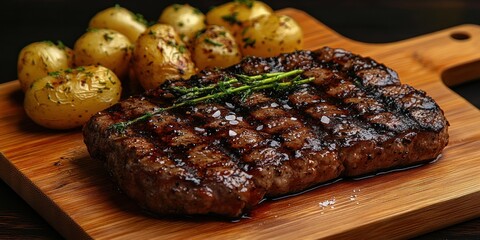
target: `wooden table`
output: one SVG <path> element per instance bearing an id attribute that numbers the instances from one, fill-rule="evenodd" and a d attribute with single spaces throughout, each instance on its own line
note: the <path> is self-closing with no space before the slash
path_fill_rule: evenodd
<path id="1" fill-rule="evenodd" d="M 63 238 L 31 208 L 7 185 L 2 181 L 0 181 L 0 221 L 0 239 L 18 238 L 23 239 L 59 239 Z M 423 236 L 419 236 L 418 239 L 444 238 L 453 239 L 476 239 L 480 238 L 480 219 L 475 219 L 457 225 L 433 232 Z M 324 12 L 320 12 L 320 21 L 323 13 L 332 18 L 322 21 L 330 24 L 338 26 L 337 31 L 345 30 L 344 34 L 352 38 L 361 35 L 362 31 L 362 27 L 355 28 L 355 21 L 351 21 L 348 26 L 342 25 L 347 23 L 345 20 L 339 19 L 335 20 L 333 14 Z M 430 3 L 420 6 L 412 2 L 408 2 L 404 5 L 396 4 L 392 0 L 381 6 L 371 6 L 378 11 L 392 7 L 401 7 L 399 11 L 404 13 L 408 11 L 409 7 L 405 5 L 411 4 L 411 8 L 418 14 L 422 12 L 419 9 L 423 7 L 425 11 L 436 8 Z M 375 34 L 380 41 L 386 41 L 399 40 L 403 38 L 409 38 L 410 36 L 401 34 L 390 29 L 388 29 L 386 38 L 381 33 L 373 34 L 374 38 L 366 32 L 363 32 L 363 40 L 360 36 L 357 40 L 370 41 L 375 41 Z M 340 16 L 348 16 L 356 11 L 366 10 L 365 8 L 355 9 L 356 4 L 352 1 L 337 1 L 336 5 L 332 3 L 325 4 L 329 7 L 338 10 L 343 6 L 350 7 Z M 460 1 L 465 4 L 463 8 L 467 13 L 479 8 L 473 1 Z M 294 7 L 303 9 L 315 16 L 312 3 L 304 3 Z M 379 23 L 380 19 L 374 19 L 369 15 L 361 22 L 370 21 L 374 24 L 383 25 L 386 23 Z M 271 1 L 271 5 L 280 8 L 284 7 L 287 1 Z M 462 91 L 466 94 L 476 87 L 480 91 L 477 84 Z M 417 31 L 422 28 L 414 25 L 410 30 Z M 404 28 L 399 28 L 404 30 L 408 28 L 408 23 L 403 23 Z M 477 94 L 473 101 L 479 101 L 480 94 Z M 8 62 L 14 62 L 17 60 L 9 57 Z M 443 17 L 447 18 L 452 15 L 444 14 Z M 425 32 L 416 32 L 412 34 L 421 34 Z M 21 37 L 23 41 L 29 37 Z M 480 19 L 477 19 L 477 24 L 480 24 Z M 434 29 L 422 31 L 429 31 L 438 30 Z M 8 80 L 14 79 L 14 77 L 9 77 Z M 384 11 L 381 15 L 387 15 Z M 449 13 L 446 9 L 444 13 Z M 454 11 L 454 15 L 459 13 Z M 367 31 L 364 26 L 363 31 Z M 387 39 L 389 35 L 391 39 Z M 449 7 L 455 6 L 454 4 Z"/>

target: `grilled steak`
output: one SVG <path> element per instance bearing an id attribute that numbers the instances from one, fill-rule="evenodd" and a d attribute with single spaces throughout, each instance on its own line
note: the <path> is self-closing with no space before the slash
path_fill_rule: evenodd
<path id="1" fill-rule="evenodd" d="M 299 51 L 270 58 L 248 57 L 237 65 L 224 69 L 205 70 L 187 81 L 171 81 L 154 90 L 148 91 L 140 96 L 133 96 L 95 115 L 84 127 L 84 139 L 92 158 L 103 161 L 116 182 L 125 193 L 151 211 L 162 214 L 217 214 L 236 218 L 250 209 L 266 197 L 272 197 L 300 191 L 317 184 L 341 177 L 361 176 L 388 169 L 413 165 L 436 159 L 448 142 L 448 123 L 438 105 L 422 91 L 400 83 L 397 73 L 369 58 L 364 58 L 340 49 L 323 48 L 315 51 Z M 287 92 L 257 91 L 245 99 L 235 95 L 225 100 L 182 107 L 162 112 L 144 121 L 140 121 L 130 126 L 122 133 L 108 128 L 113 124 L 135 118 L 160 107 L 171 105 L 178 96 L 168 90 L 172 86 L 206 86 L 236 74 L 254 75 L 288 70 L 303 69 L 303 77 L 316 77 L 312 83 L 301 85 Z"/>

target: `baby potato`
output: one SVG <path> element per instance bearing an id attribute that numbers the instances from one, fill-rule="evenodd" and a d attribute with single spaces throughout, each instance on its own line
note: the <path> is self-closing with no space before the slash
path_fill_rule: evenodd
<path id="1" fill-rule="evenodd" d="M 58 44 L 48 41 L 41 42 L 35 42 L 28 45 L 21 50 L 19 54 L 17 65 L 18 80 L 20 81 L 21 87 L 24 92 L 30 87 L 31 83 L 37 79 L 48 75 L 48 72 L 56 71 L 72 67 L 73 63 L 73 51 L 69 48 L 65 46 L 60 42 Z"/>
<path id="2" fill-rule="evenodd" d="M 134 50 L 132 65 L 136 77 L 145 90 L 152 89 L 157 87 L 167 80 L 172 79 L 187 79 L 196 72 L 190 53 L 181 39 L 172 26 L 164 24 L 155 24 L 148 28 L 137 40 Z"/>
<path id="3" fill-rule="evenodd" d="M 303 47 L 303 33 L 301 28 L 291 17 L 284 15 L 277 15 L 274 14 L 270 15 L 264 15 L 254 19 L 247 24 L 241 36 L 241 40 L 238 40 L 240 45 L 242 54 L 245 56 L 252 55 L 266 57 L 276 56 L 281 53 L 290 52 L 302 49 Z"/>
<path id="4" fill-rule="evenodd" d="M 128 75 L 130 59 L 133 53 L 133 47 L 127 37 L 117 31 L 109 29 L 90 29 L 75 42 L 74 48 L 75 60 L 75 66 L 80 66 L 95 65 L 99 64 L 112 70 L 118 78 L 123 79 Z"/>
<path id="5" fill-rule="evenodd" d="M 120 98 L 122 89 L 120 81 L 112 71 L 102 66 L 87 66 L 74 69 L 69 69 L 62 71 L 52 72 L 47 76 L 39 79 L 33 82 L 30 88 L 26 91 L 24 101 L 24 107 L 27 114 L 33 121 L 42 126 L 54 129 L 66 129 L 75 128 L 81 126 L 94 114 L 116 103 Z"/>
<path id="6" fill-rule="evenodd" d="M 208 67 L 228 67 L 241 61 L 241 55 L 237 43 L 229 31 L 224 26 L 209 25 L 205 31 L 197 37 L 194 45 L 193 56 L 193 60 L 198 69 L 202 70 Z"/>
<path id="7" fill-rule="evenodd" d="M 98 12 L 94 17 L 92 17 L 89 23 L 89 28 L 104 28 L 116 30 L 126 36 L 132 43 L 136 41 L 139 36 L 145 31 L 147 27 L 147 23 L 143 16 L 139 14 L 135 14 L 129 10 L 118 5 Z"/>
<path id="8" fill-rule="evenodd" d="M 230 30 L 234 37 L 237 37 L 242 31 L 246 21 L 250 20 L 262 15 L 268 15 L 273 14 L 272 8 L 263 2 L 257 1 L 248 0 L 246 1 L 233 1 L 223 4 L 212 9 L 206 14 L 206 18 L 207 24 L 212 25 L 218 25 L 223 26 Z"/>
<path id="9" fill-rule="evenodd" d="M 159 18 L 158 22 L 165 24 L 172 25 L 181 38 L 187 45 L 191 45 L 197 33 L 202 30 L 206 28 L 205 21 L 205 15 L 199 10 L 195 8 L 188 4 L 174 4 L 165 8 L 162 12 Z"/>

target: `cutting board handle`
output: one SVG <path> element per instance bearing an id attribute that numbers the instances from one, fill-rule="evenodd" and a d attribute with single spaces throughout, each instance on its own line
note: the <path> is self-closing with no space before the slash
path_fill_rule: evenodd
<path id="1" fill-rule="evenodd" d="M 434 71 L 441 75 L 444 82 L 450 86 L 459 84 L 480 77 L 480 25 L 467 24 L 450 28 L 420 37 L 407 40 L 413 58 L 424 67 Z"/>

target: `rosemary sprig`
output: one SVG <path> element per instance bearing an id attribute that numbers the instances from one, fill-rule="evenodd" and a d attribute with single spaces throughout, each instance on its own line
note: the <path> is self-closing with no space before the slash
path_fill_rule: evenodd
<path id="1" fill-rule="evenodd" d="M 219 87 L 223 85 L 228 85 L 241 82 L 244 83 L 248 84 L 252 82 L 253 81 L 261 79 L 265 79 L 283 74 L 286 74 L 283 72 L 275 72 L 273 73 L 269 73 L 258 75 L 251 76 L 240 74 L 234 75 L 238 78 L 228 78 L 218 83 L 209 85 L 204 87 L 194 87 L 188 88 L 184 87 L 180 87 L 174 86 L 169 89 L 182 94 L 187 94 L 193 92 L 206 92 L 210 90 L 212 90 Z M 297 71 L 299 70 L 295 70 L 293 71 Z"/>
<path id="2" fill-rule="evenodd" d="M 251 76 L 239 74 L 235 75 L 237 78 L 228 78 L 215 84 L 212 84 L 205 87 L 194 87 L 190 88 L 180 87 L 172 87 L 171 90 L 183 94 L 178 98 L 177 102 L 179 102 L 195 98 L 207 93 L 227 91 L 228 92 L 230 87 L 232 87 L 232 84 L 241 83 L 254 86 L 262 85 L 277 81 L 288 77 L 301 74 L 304 70 L 294 70 L 287 72 L 281 72 L 269 73 Z"/>
<path id="3" fill-rule="evenodd" d="M 165 111 L 176 108 L 222 98 L 230 95 L 241 94 L 242 99 L 245 99 L 253 92 L 265 89 L 271 89 L 276 91 L 285 89 L 313 81 L 313 77 L 302 79 L 301 76 L 304 70 L 291 70 L 293 71 L 270 73 L 252 76 L 242 75 L 235 75 L 235 78 L 229 78 L 223 81 L 203 87 L 194 87 L 190 88 L 180 87 L 173 87 L 169 89 L 181 94 L 182 94 L 173 105 L 169 106 L 170 107 L 159 108 L 152 112 L 148 112 L 137 118 L 127 121 L 117 123 L 110 126 L 109 128 L 120 132 L 124 131 L 129 126 L 140 121 L 146 120 Z"/>

